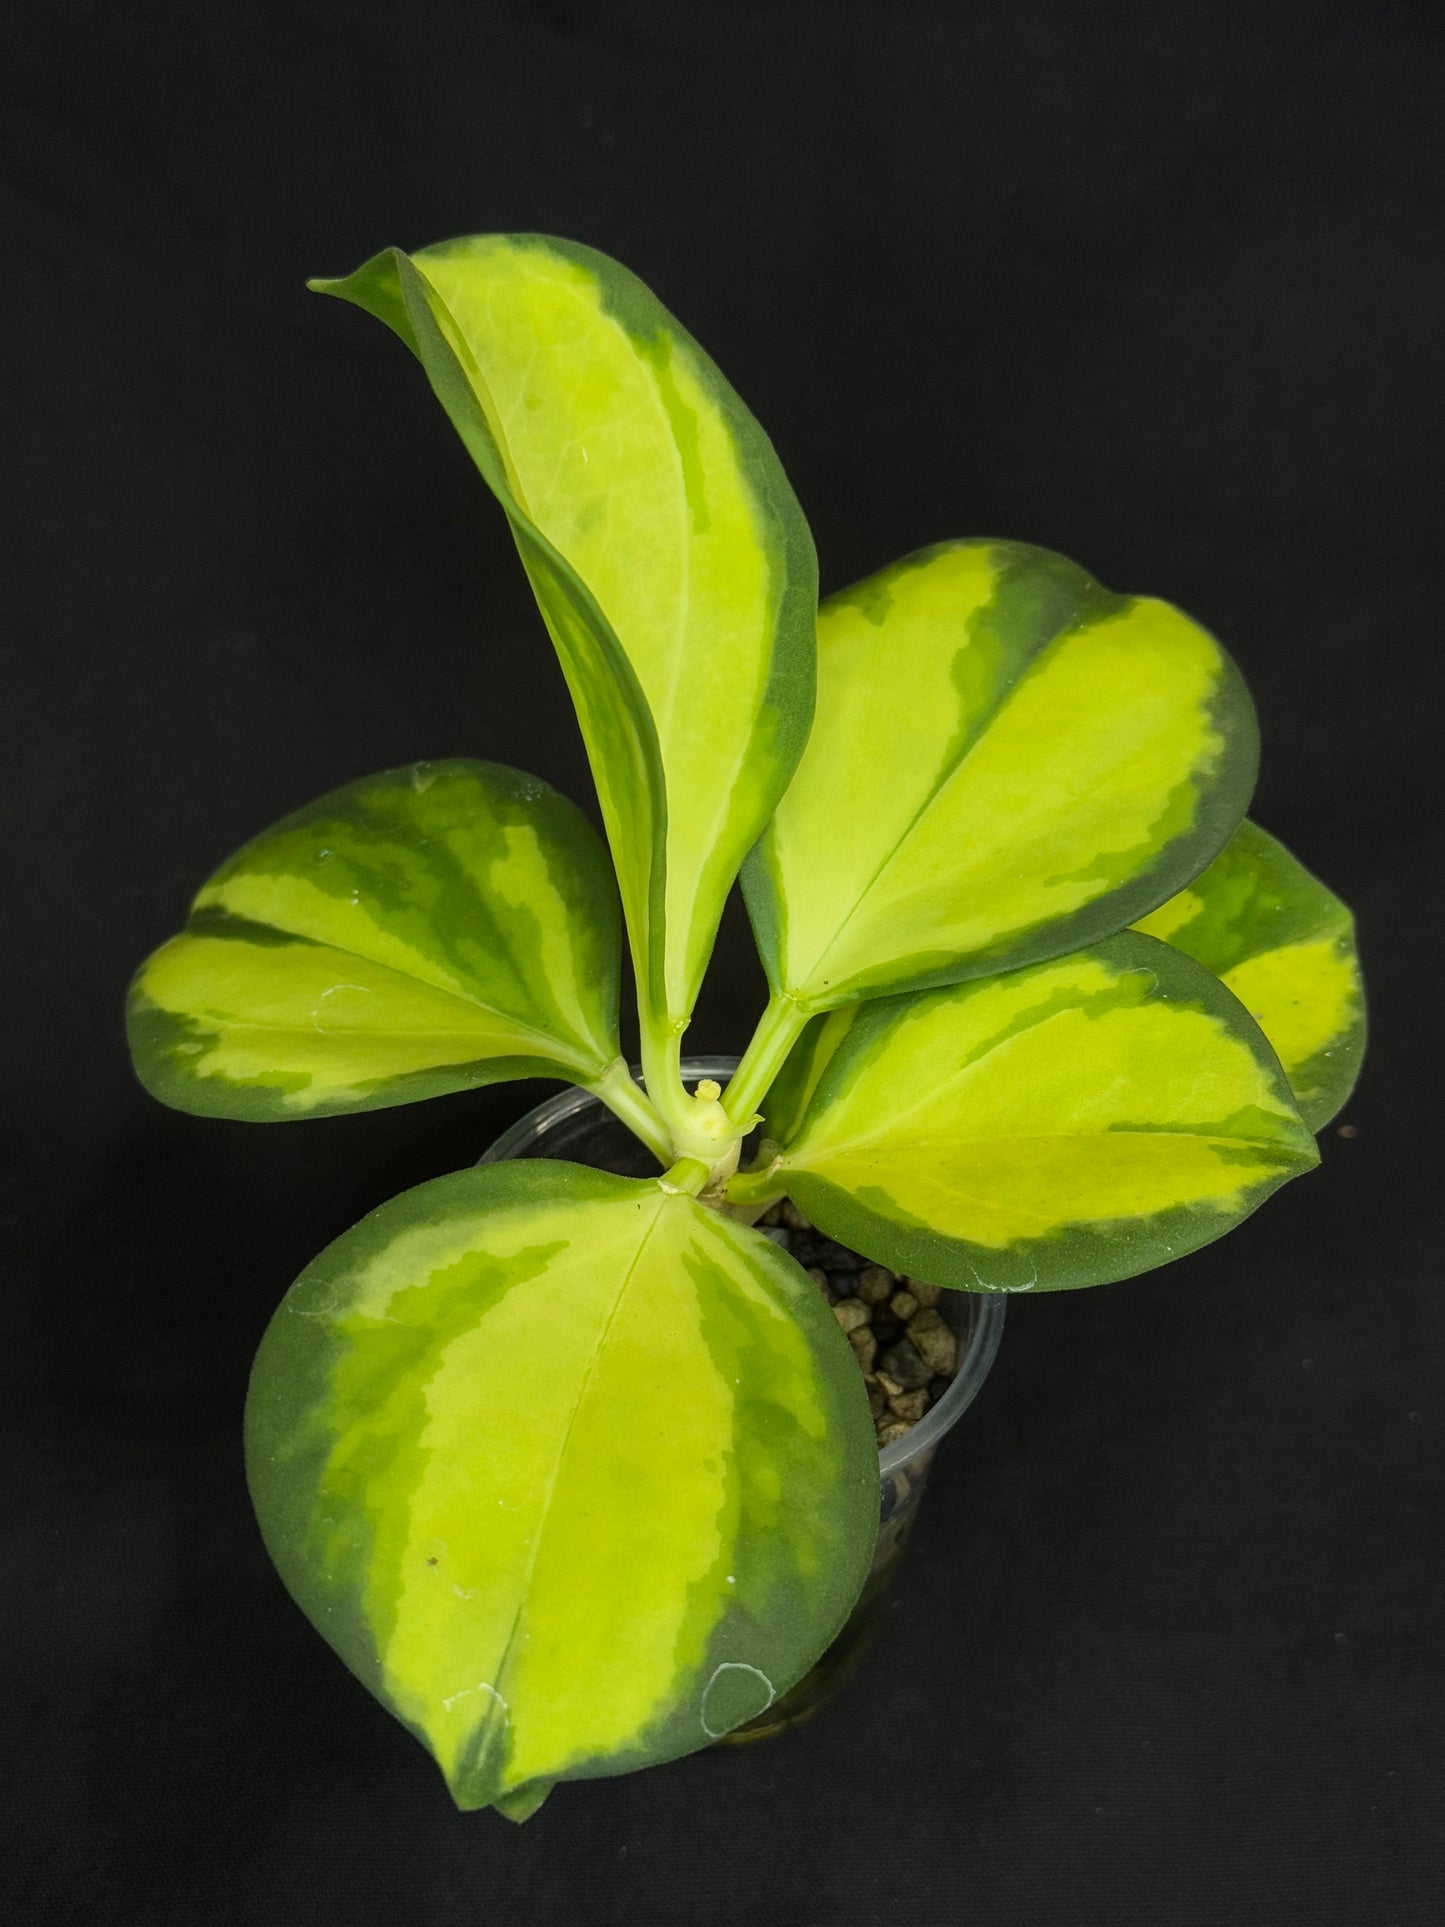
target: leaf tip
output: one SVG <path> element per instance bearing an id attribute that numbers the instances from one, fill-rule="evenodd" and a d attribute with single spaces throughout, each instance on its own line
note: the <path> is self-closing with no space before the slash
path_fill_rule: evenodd
<path id="1" fill-rule="evenodd" d="M 553 1788 L 554 1782 L 543 1779 L 533 1781 L 497 1796 L 492 1804 L 496 1811 L 515 1824 L 520 1825 L 533 1816 L 547 1799 Z"/>

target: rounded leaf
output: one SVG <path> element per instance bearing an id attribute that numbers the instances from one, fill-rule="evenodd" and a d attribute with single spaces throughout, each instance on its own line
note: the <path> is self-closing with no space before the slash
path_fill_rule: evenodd
<path id="1" fill-rule="evenodd" d="M 743 877 L 750 910 L 772 989 L 810 1012 L 890 991 L 961 980 L 1063 953 L 1121 929 L 1204 867 L 1235 830 L 1256 777 L 1257 738 L 1250 698 L 1228 657 L 1201 627 L 1163 601 L 1110 594 L 1065 558 L 1023 544 L 977 539 L 926 550 L 827 602 L 820 613 L 817 711 L 800 767 Z"/>
<path id="2" fill-rule="evenodd" d="M 266 1543 L 289 1589 L 339 1654 L 434 1754 L 461 1807 L 495 1804 L 521 1817 L 557 1779 L 615 1774 L 698 1749 L 759 1711 L 807 1670 L 843 1621 L 864 1579 L 877 1531 L 878 1469 L 872 1422 L 853 1355 L 825 1303 L 796 1264 L 761 1235 L 664 1188 L 559 1162 L 485 1166 L 426 1184 L 380 1208 L 323 1253 L 293 1286 L 260 1346 L 247 1411 L 248 1474 Z"/>
<path id="3" fill-rule="evenodd" d="M 128 1023 L 135 1068 L 151 1093 L 180 1110 L 265 1122 L 379 1108 L 514 1077 L 549 1076 L 592 1082 L 617 1058 L 616 1020 L 620 958 L 616 892 L 604 849 L 579 809 L 540 781 L 498 765 L 454 759 L 385 772 L 335 791 L 261 834 L 221 867 L 197 895 L 187 930 L 142 965 L 130 992 Z"/>
<path id="4" fill-rule="evenodd" d="M 1161 942 L 1129 932 L 1070 956 L 996 977 L 874 1002 L 861 1008 L 824 1069 L 802 1120 L 770 1175 L 827 1234 L 898 1270 L 963 1289 L 1017 1291 L 1091 1285 L 1142 1272 L 1221 1236 L 1286 1180 L 1319 1161 L 1277 1059 L 1247 1012 L 1210 973 Z"/>

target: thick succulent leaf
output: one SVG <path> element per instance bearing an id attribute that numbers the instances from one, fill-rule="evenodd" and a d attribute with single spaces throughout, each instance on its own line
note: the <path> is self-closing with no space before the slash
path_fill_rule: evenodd
<path id="1" fill-rule="evenodd" d="M 264 1337 L 246 1411 L 249 1477 L 266 1543 L 290 1591 L 341 1656 L 434 1754 L 459 1804 L 525 1816 L 552 1781 L 618 1773 L 695 1750 L 761 1710 L 810 1666 L 846 1617 L 871 1560 L 879 1506 L 876 1442 L 854 1358 L 826 1305 L 794 1262 L 760 1235 L 661 1186 L 541 1161 L 483 1167 L 425 1184 L 382 1207 L 325 1251 L 295 1284 Z"/>
<path id="2" fill-rule="evenodd" d="M 977 540 L 926 550 L 827 602 L 820 614 L 818 709 L 812 734 L 796 776 L 743 879 L 771 986 L 811 1012 L 887 991 L 951 982 L 1066 952 L 1121 929 L 1205 866 L 1239 824 L 1255 778 L 1257 743 L 1253 712 L 1238 673 L 1208 633 L 1166 603 L 1111 594 L 1062 557 L 1023 544 Z"/>
<path id="3" fill-rule="evenodd" d="M 946 1285 L 977 1290 L 1059 1289 L 1130 1276 L 1211 1241 L 1247 1215 L 1278 1185 L 1318 1161 L 1273 1051 L 1242 1006 L 1210 973 L 1167 945 L 1127 932 L 1071 956 L 991 978 L 864 1005 L 831 1058 L 772 1177 L 829 1234 L 883 1263 Z"/>
<path id="4" fill-rule="evenodd" d="M 472 236 L 406 255 L 391 249 L 345 279 L 311 283 L 377 314 L 411 346 L 509 519 L 578 708 L 619 873 L 639 977 L 651 1009 L 679 1021 L 690 1012 L 728 888 L 791 776 L 807 735 L 813 700 L 816 564 L 806 523 L 766 436 L 703 352 L 636 277 L 606 256 L 569 242 L 526 234 Z"/>
<path id="5" fill-rule="evenodd" d="M 426 763 L 364 779 L 326 796 L 260 835 L 220 868 L 196 897 L 188 928 L 145 962 L 131 988 L 127 1019 L 136 1068 L 147 1088 L 169 1105 L 198 1114 L 267 1121 L 374 1109 L 513 1077 L 548 1076 L 595 1082 L 618 1056 L 616 1021 L 620 956 L 616 894 L 604 848 L 578 808 L 537 780 L 501 766 L 461 760 Z"/>
<path id="6" fill-rule="evenodd" d="M 1352 916 L 1347 907 L 1268 833 L 1246 821 L 1217 859 L 1188 886 L 1134 926 L 1171 944 L 1219 976 L 1249 1010 L 1269 1040 L 1284 1067 L 1302 1115 L 1312 1130 L 1318 1131 L 1340 1110 L 1355 1084 L 1365 1045 L 1365 1005 Z"/>

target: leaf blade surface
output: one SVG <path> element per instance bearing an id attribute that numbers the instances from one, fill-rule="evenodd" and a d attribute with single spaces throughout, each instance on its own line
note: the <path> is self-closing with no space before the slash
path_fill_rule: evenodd
<path id="1" fill-rule="evenodd" d="M 345 1660 L 435 1755 L 460 1805 L 528 1805 L 528 1791 L 559 1779 L 621 1772 L 697 1748 L 757 1711 L 805 1670 L 847 1613 L 868 1564 L 877 1527 L 877 1458 L 867 1406 L 847 1342 L 801 1271 L 764 1238 L 659 1187 L 551 1162 L 490 1166 L 426 1184 L 376 1211 L 308 1267 L 272 1323 L 257 1359 L 247 1416 L 248 1468 L 265 1538 L 288 1588 Z"/>
<path id="2" fill-rule="evenodd" d="M 862 1007 L 823 1071 L 801 1123 L 776 1166 L 775 1179 L 826 1232 L 883 1263 L 944 1285 L 979 1290 L 1061 1289 L 1133 1275 L 1221 1236 L 1283 1182 L 1319 1160 L 1276 1058 L 1248 1014 L 1208 971 L 1156 941 L 1127 932 L 1082 952 L 996 977 L 877 1001 Z"/>
<path id="3" fill-rule="evenodd" d="M 814 727 L 796 776 L 744 873 L 744 886 L 771 986 L 809 1012 L 904 988 L 956 981 L 1069 951 L 1119 929 L 1209 862 L 1240 821 L 1253 785 L 1257 748 L 1252 708 L 1236 671 L 1212 637 L 1166 603 L 1111 594 L 1066 559 L 1020 543 L 964 540 L 919 553 L 825 603 L 819 618 L 819 692 Z"/>
<path id="4" fill-rule="evenodd" d="M 1355 1085 L 1366 1042 L 1365 999 L 1352 918 L 1347 906 L 1269 834 L 1247 820 L 1214 862 L 1182 891 L 1133 926 L 1176 947 L 1216 974 L 1249 1010 L 1279 1055 L 1305 1122 L 1317 1132 L 1337 1114 Z"/>
<path id="5" fill-rule="evenodd" d="M 553 1075 L 588 1083 L 616 1059 L 619 944 L 616 897 L 605 853 L 580 811 L 544 784 L 498 765 L 456 760 L 385 772 L 333 792 L 262 833 L 221 867 L 198 892 L 187 930 L 147 959 L 130 990 L 128 1022 L 137 1071 L 152 1093 L 180 1110 L 263 1121 L 377 1108 L 512 1077 Z"/>

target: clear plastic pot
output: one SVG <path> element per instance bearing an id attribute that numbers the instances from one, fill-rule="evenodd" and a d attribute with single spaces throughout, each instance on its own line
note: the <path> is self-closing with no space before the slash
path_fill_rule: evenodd
<path id="1" fill-rule="evenodd" d="M 807 1675 L 762 1714 L 726 1736 L 722 1744 L 736 1744 L 781 1731 L 813 1713 L 853 1673 L 875 1629 L 887 1588 L 916 1514 L 938 1444 L 964 1414 L 980 1390 L 996 1355 L 1006 1311 L 1002 1297 L 947 1291 L 938 1307 L 958 1335 L 958 1369 L 945 1393 L 914 1427 L 880 1451 L 880 1527 L 873 1563 L 858 1602 L 836 1639 Z M 546 1101 L 519 1120 L 486 1151 L 480 1163 L 527 1157 L 564 1160 L 638 1178 L 656 1176 L 658 1167 L 650 1152 L 594 1096 L 573 1087 Z M 683 1059 L 682 1073 L 689 1086 L 706 1077 L 725 1084 L 739 1060 L 720 1056 Z"/>

